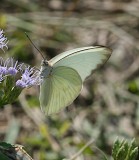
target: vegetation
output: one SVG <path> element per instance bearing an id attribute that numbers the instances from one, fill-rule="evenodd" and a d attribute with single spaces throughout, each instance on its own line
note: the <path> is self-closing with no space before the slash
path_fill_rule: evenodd
<path id="1" fill-rule="evenodd" d="M 139 142 L 139 78 L 138 74 L 139 68 L 138 66 L 139 62 L 139 15 L 138 11 L 139 9 L 138 0 L 120 0 L 116 1 L 100 0 L 49 0 L 44 1 L 2 0 L 0 7 L 0 27 L 4 32 L 4 34 L 8 41 L 8 51 L 5 46 L 1 47 L 4 51 L 0 50 L 1 63 L 11 56 L 18 60 L 19 64 L 23 63 L 32 67 L 40 68 L 41 56 L 35 48 L 30 43 L 25 34 L 26 31 L 35 44 L 41 51 L 47 59 L 49 59 L 66 50 L 79 47 L 94 45 L 104 45 L 114 50 L 108 62 L 90 78 L 84 83 L 84 87 L 79 97 L 69 107 L 57 114 L 47 117 L 41 112 L 39 105 L 39 90 L 37 86 L 21 90 L 13 97 L 13 93 L 8 95 L 6 103 L 1 103 L 3 99 L 1 98 L 5 90 L 1 90 L 0 95 L 1 104 L 0 111 L 0 159 L 4 160 L 9 159 L 15 159 L 23 153 L 28 158 L 36 160 L 59 160 L 66 159 L 70 160 L 74 159 L 79 160 L 100 160 L 104 159 L 115 160 L 134 160 L 138 159 L 137 155 Z M 7 92 L 10 85 L 15 85 L 12 80 L 5 77 L 8 84 L 2 84 L 0 87 L 5 87 Z M 13 100 L 18 97 L 16 101 Z"/>

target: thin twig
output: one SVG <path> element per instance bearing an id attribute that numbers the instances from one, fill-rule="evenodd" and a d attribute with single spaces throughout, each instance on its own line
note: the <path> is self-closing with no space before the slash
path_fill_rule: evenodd
<path id="1" fill-rule="evenodd" d="M 96 146 L 93 146 L 93 148 L 95 148 L 100 152 L 102 152 L 100 153 L 104 156 L 105 160 L 108 160 L 104 152 Z"/>
<path id="2" fill-rule="evenodd" d="M 88 141 L 81 149 L 70 158 L 66 159 L 68 158 L 62 160 L 73 160 L 79 156 L 82 152 L 94 142 L 94 139 L 92 139 Z"/>

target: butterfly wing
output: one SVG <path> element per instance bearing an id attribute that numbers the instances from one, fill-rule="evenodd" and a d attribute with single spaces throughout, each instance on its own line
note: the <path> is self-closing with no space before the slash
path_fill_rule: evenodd
<path id="1" fill-rule="evenodd" d="M 86 47 L 74 49 L 63 53 L 58 55 L 49 61 L 49 62 L 53 67 L 64 66 L 72 68 L 76 70 L 80 76 L 83 82 L 91 73 L 91 72 L 95 70 L 103 64 L 108 60 L 111 54 L 111 50 L 105 47 L 99 46 L 95 46 L 97 47 Z"/>
<path id="2" fill-rule="evenodd" d="M 49 114 L 55 113 L 59 111 L 63 108 L 71 104 L 79 94 L 81 90 L 82 86 L 82 81 L 78 73 L 73 69 L 68 67 L 63 67 L 62 66 L 54 68 L 50 76 L 49 77 L 44 79 L 40 87 L 40 105 L 42 109 L 45 113 L 47 115 L 51 115 Z"/>

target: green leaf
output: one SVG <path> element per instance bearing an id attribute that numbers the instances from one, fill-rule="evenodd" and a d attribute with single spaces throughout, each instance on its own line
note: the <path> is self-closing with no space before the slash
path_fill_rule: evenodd
<path id="1" fill-rule="evenodd" d="M 8 143 L 4 142 L 0 142 L 0 160 L 10 160 L 6 154 L 7 150 L 10 148 L 12 148 L 12 145 Z"/>
<path id="2" fill-rule="evenodd" d="M 7 149 L 13 146 L 9 143 L 4 142 L 0 142 L 0 149 L 3 148 L 3 149 Z"/>
<path id="3" fill-rule="evenodd" d="M 138 152 L 138 147 L 136 147 L 136 146 L 134 138 L 131 142 L 127 142 L 126 140 L 119 141 L 121 140 L 116 140 L 113 146 L 112 155 L 113 159 L 116 160 L 136 160 L 136 159 Z"/>
<path id="4" fill-rule="evenodd" d="M 137 147 L 133 150 L 132 151 L 129 156 L 129 160 L 136 160 L 136 159 L 138 155 L 138 147 Z"/>
<path id="5" fill-rule="evenodd" d="M 9 93 L 11 90 L 15 85 L 15 80 L 14 76 L 7 76 L 5 80 L 5 84 L 4 88 L 5 94 L 9 94 Z"/>
<path id="6" fill-rule="evenodd" d="M 10 103 L 14 102 L 20 94 L 23 89 L 24 88 L 16 87 L 17 86 L 13 87 L 11 91 L 7 97 L 7 102 Z"/>
<path id="7" fill-rule="evenodd" d="M 0 151 L 0 160 L 11 160 L 9 158 Z"/>
<path id="8" fill-rule="evenodd" d="M 118 139 L 117 138 L 113 146 L 112 152 L 112 156 L 115 160 L 116 159 L 116 155 L 119 149 L 120 145 L 120 143 Z"/>

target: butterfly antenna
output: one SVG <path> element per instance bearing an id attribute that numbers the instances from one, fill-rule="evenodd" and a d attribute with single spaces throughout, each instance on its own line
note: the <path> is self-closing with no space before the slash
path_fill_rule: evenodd
<path id="1" fill-rule="evenodd" d="M 42 53 L 35 45 L 26 32 L 25 33 L 26 37 L 28 38 L 31 43 L 40 54 L 45 61 L 45 58 Z"/>

